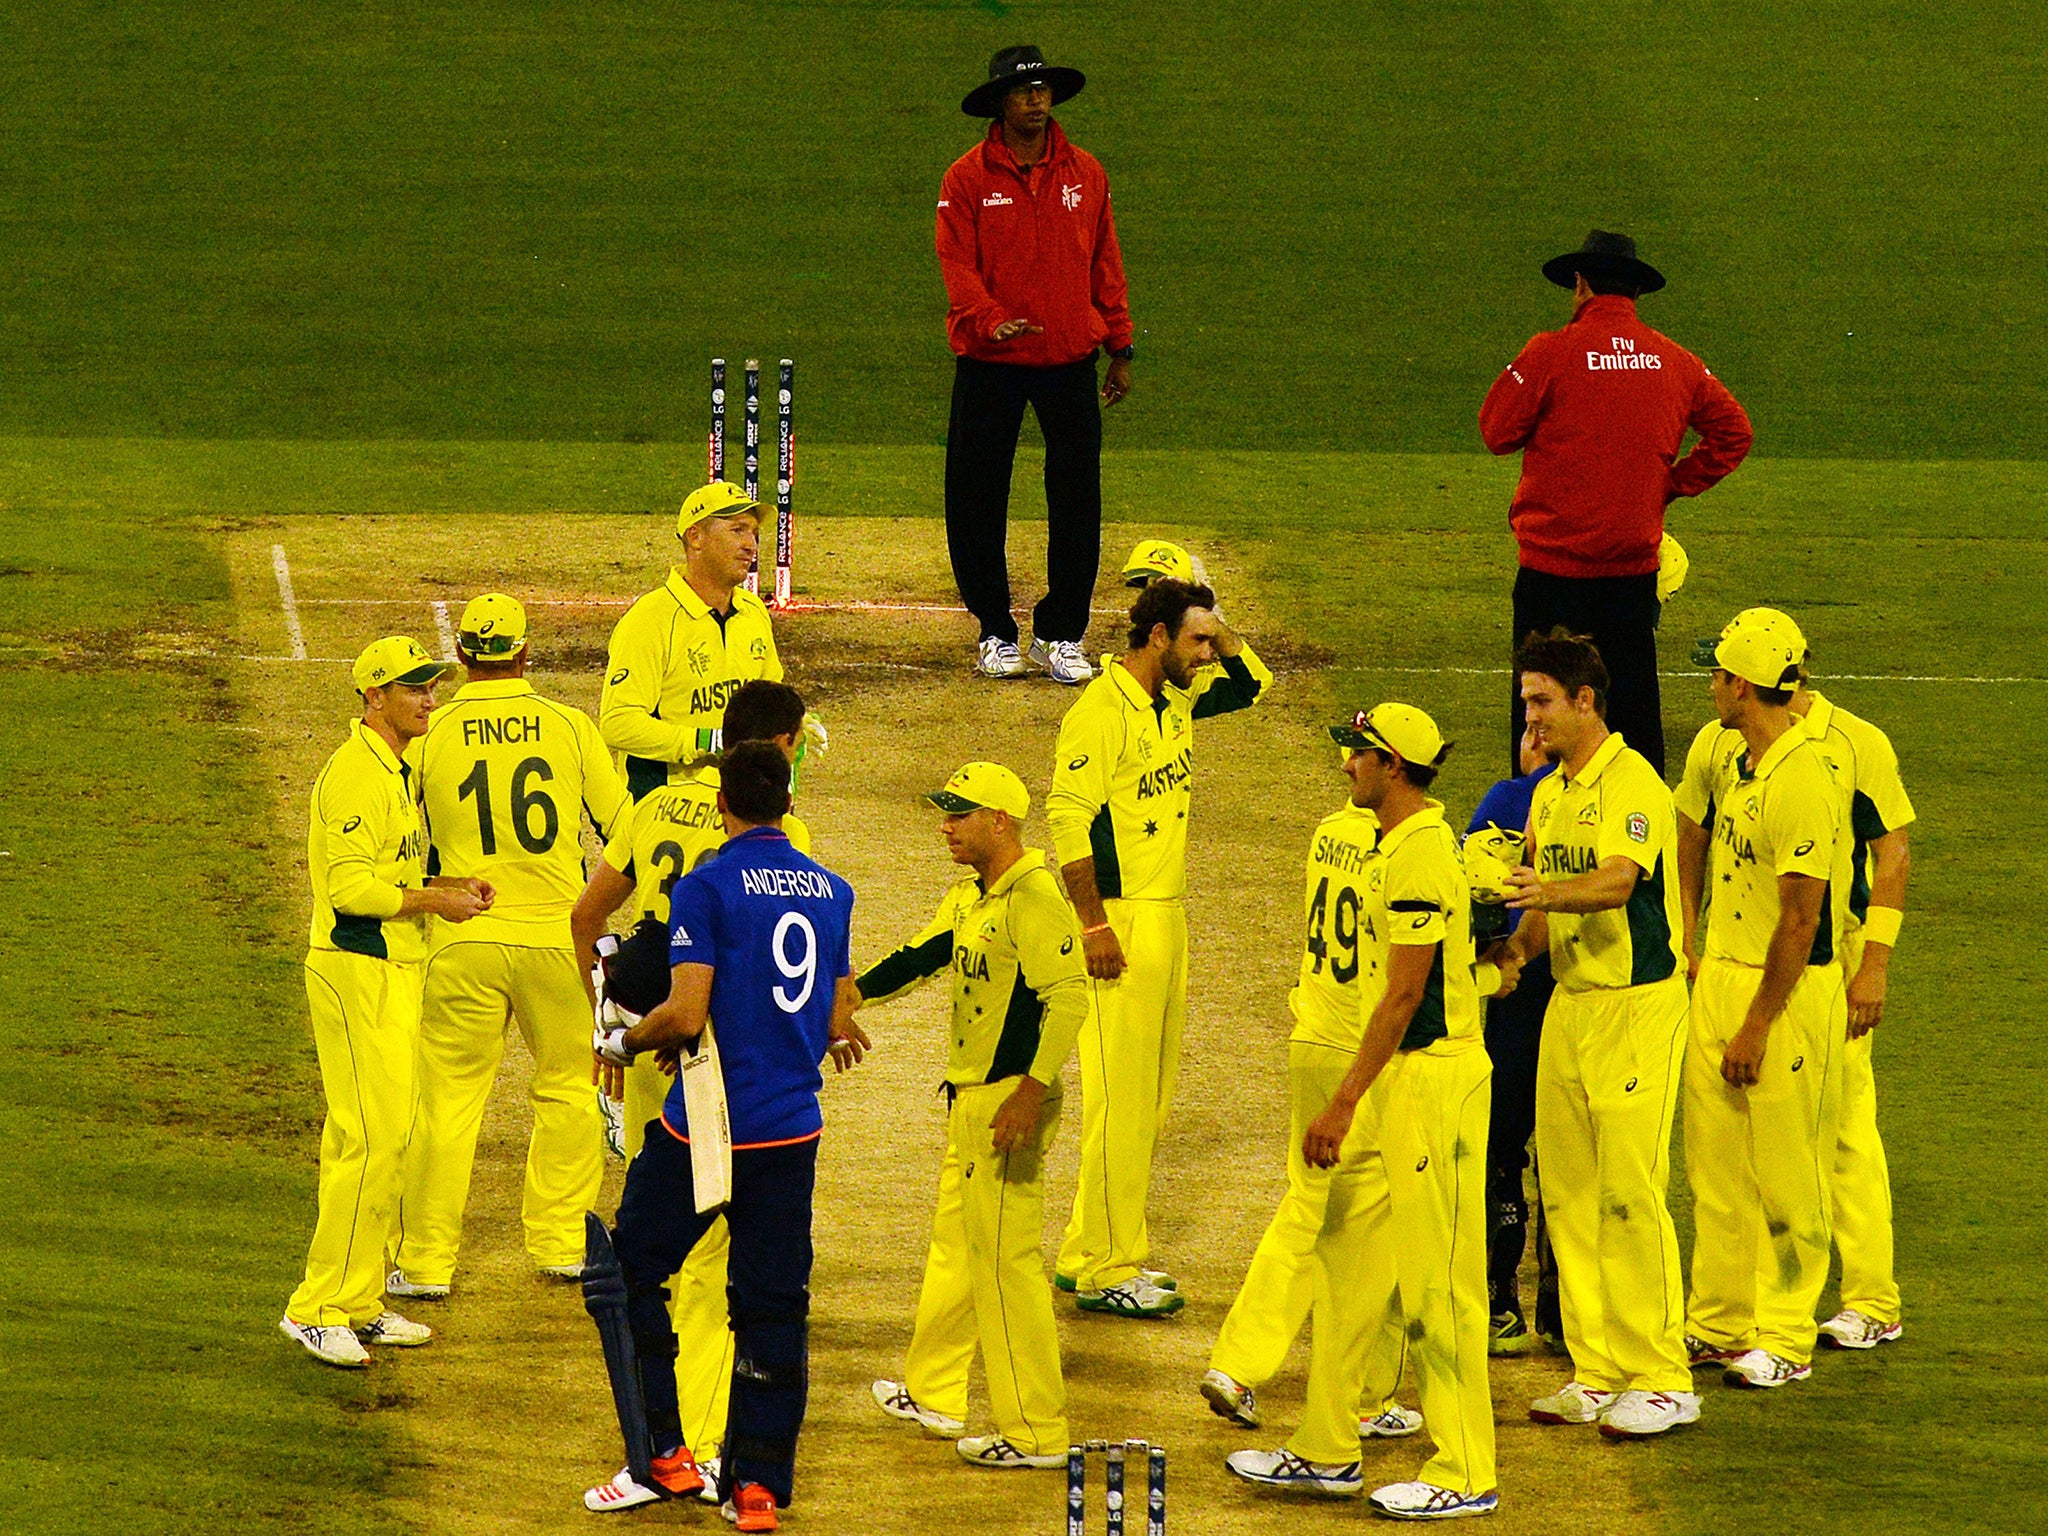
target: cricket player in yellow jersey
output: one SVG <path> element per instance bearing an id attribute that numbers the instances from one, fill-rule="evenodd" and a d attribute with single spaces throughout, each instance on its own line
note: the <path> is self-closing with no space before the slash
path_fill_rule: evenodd
<path id="1" fill-rule="evenodd" d="M 586 979 L 586 1010 L 598 1000 L 588 986 L 598 943 L 614 913 L 630 899 L 636 924 L 666 985 L 669 953 L 669 891 L 678 878 L 714 857 L 727 838 L 717 806 L 719 777 L 715 767 L 686 781 L 652 790 L 623 812 L 570 918 L 580 974 Z M 717 1503 L 717 1475 L 727 1421 L 733 1350 L 726 1296 L 730 1236 L 722 1215 L 696 1245 L 669 1284 L 672 1327 L 679 1338 L 676 1377 L 681 1428 L 706 1475 L 705 1502 Z M 721 735 L 726 747 L 756 740 L 774 741 L 792 760 L 792 789 L 805 742 L 805 704 L 796 690 L 785 683 L 755 680 L 735 689 L 722 715 Z M 623 1148 L 628 1159 L 637 1154 L 674 1081 L 649 1051 L 624 1070 Z M 805 855 L 813 851 L 807 826 L 792 812 L 781 823 L 793 847 Z"/>
<path id="2" fill-rule="evenodd" d="M 1436 1450 L 1415 1479 L 1376 1488 L 1369 1499 L 1377 1513 L 1401 1519 L 1443 1519 L 1489 1514 L 1497 1508 L 1494 1431 L 1487 1371 L 1486 1164 L 1491 1065 L 1484 1048 L 1465 865 L 1441 804 L 1425 794 L 1450 748 L 1427 713 L 1407 704 L 1383 703 L 1330 730 L 1347 757 L 1357 802 L 1378 816 L 1381 841 L 1368 859 L 1359 924 L 1361 959 L 1378 967 L 1381 987 L 1352 1063 L 1303 1138 L 1302 1158 L 1312 1167 L 1334 1169 L 1327 1218 L 1355 1237 L 1346 1263 L 1325 1252 L 1330 1274 L 1363 1293 L 1367 1249 L 1392 1249 L 1422 1405 Z M 1233 1452 L 1225 1466 L 1248 1481 L 1347 1496 L 1363 1490 L 1355 1420 L 1348 1411 L 1332 1413 L 1312 1398 L 1300 1430 L 1283 1450 Z M 1362 1103 L 1378 1098 L 1378 1143 L 1361 1157 L 1353 1145 Z M 1310 1376 L 1355 1405 L 1358 1382 L 1315 1362 Z M 1335 1342 L 1318 1335 L 1316 1355 Z"/>
<path id="3" fill-rule="evenodd" d="M 588 1012 L 571 942 L 568 914 L 584 884 L 580 822 L 586 811 L 601 836 L 621 818 L 626 794 L 593 722 L 581 711 L 541 697 L 526 679 L 528 628 L 523 605 L 503 593 L 474 598 L 463 611 L 456 642 L 469 679 L 439 710 L 408 758 L 416 772 L 430 837 L 429 872 L 486 880 L 497 893 L 491 911 L 463 927 L 437 929 L 424 975 L 418 1106 L 409 1148 L 390 1294 L 433 1298 L 447 1295 L 457 1260 L 478 1132 L 511 1024 L 518 1027 L 534 1060 L 528 1092 L 533 1113 L 522 1204 L 524 1247 L 538 1271 L 558 1279 L 581 1276 L 584 1214 L 596 1200 L 604 1162 L 601 1124 L 589 1087 Z"/>
<path id="4" fill-rule="evenodd" d="M 1271 682 L 1271 674 L 1248 646 L 1216 618 L 1211 589 L 1162 578 L 1141 591 L 1132 606 L 1127 652 L 1105 664 L 1061 722 L 1047 813 L 1064 883 L 1081 921 L 1092 1003 L 1080 1040 L 1083 1129 L 1077 1196 L 1058 1259 L 1056 1285 L 1077 1291 L 1081 1308 L 1126 1317 L 1164 1316 L 1185 1304 L 1170 1276 L 1146 1267 L 1150 1254 L 1146 1209 L 1153 1157 L 1174 1089 L 1187 1002 L 1186 845 L 1193 776 L 1193 723 L 1252 705 Z"/>
<path id="5" fill-rule="evenodd" d="M 1900 931 L 1910 864 L 1910 826 L 1916 815 L 1900 777 L 1896 754 L 1883 730 L 1830 701 L 1803 681 L 1789 707 L 1815 739 L 1836 776 L 1838 792 L 1847 803 L 1852 837 L 1852 875 L 1842 951 L 1847 988 L 1848 1030 L 1831 1192 L 1834 1237 L 1842 1262 L 1841 1309 L 1819 1328 L 1839 1348 L 1868 1349 L 1902 1336 L 1901 1303 L 1896 1281 L 1888 1165 L 1877 1125 L 1871 1033 L 1883 1017 L 1891 955 Z M 1704 845 L 1717 786 L 1729 781 L 1744 745 L 1739 734 L 1709 723 L 1695 740 L 1680 788 L 1681 803 L 1691 807 L 1698 840 Z M 1699 662 L 1710 666 L 1713 640 L 1709 639 Z"/>
<path id="6" fill-rule="evenodd" d="M 423 865 L 426 840 L 405 750 L 428 729 L 435 682 L 448 670 L 408 637 L 388 637 L 369 646 L 353 665 L 363 715 L 325 765 L 313 788 L 307 842 L 313 913 L 304 974 L 327 1111 L 322 1140 L 318 1219 L 302 1282 L 290 1299 L 280 1327 L 319 1360 L 337 1366 L 362 1366 L 368 1359 L 363 1344 L 418 1345 L 431 1331 L 384 1308 L 384 1261 L 399 1206 L 404 1151 L 412 1114 L 428 915 L 460 924 L 489 909 L 492 892 L 479 880 L 427 882 Z"/>
<path id="7" fill-rule="evenodd" d="M 1829 1185 L 1847 1021 L 1840 955 L 1853 852 L 1846 805 L 1818 744 L 1788 709 L 1807 650 L 1797 626 L 1783 613 L 1758 607 L 1739 614 L 1724 628 L 1713 649 L 1712 692 L 1720 724 L 1740 734 L 1744 748 L 1713 795 L 1710 855 L 1695 785 L 1689 774 L 1678 797 L 1682 903 L 1689 941 L 1709 876 L 1704 955 L 1693 990 L 1684 1088 L 1687 1163 L 1695 1201 L 1695 1239 L 1687 1320 L 1688 1353 L 1695 1365 L 1723 1364 L 1730 1385 L 1775 1388 L 1809 1376 L 1817 1299 L 1826 1280 L 1831 1242 Z"/>
<path id="8" fill-rule="evenodd" d="M 715 481 L 690 493 L 678 514 L 677 531 L 685 556 L 663 585 L 639 598 L 613 629 L 598 721 L 606 744 L 625 756 L 627 784 L 635 801 L 662 784 L 686 781 L 715 760 L 723 712 L 732 692 L 749 679 L 782 680 L 783 674 L 767 606 L 741 585 L 757 554 L 759 505 L 730 483 Z"/>
<path id="9" fill-rule="evenodd" d="M 973 761 L 928 798 L 944 813 L 942 830 L 955 863 L 967 866 L 922 931 L 859 975 L 864 1006 L 898 997 L 942 973 L 949 973 L 952 1002 L 947 1066 L 948 1140 L 918 1310 L 903 1381 L 876 1380 L 872 1394 L 885 1413 L 951 1439 L 964 1431 L 970 1368 L 979 1345 L 994 1433 L 957 1439 L 958 1453 L 972 1465 L 993 1469 L 1063 1467 L 1070 1442 L 1057 1332 L 1043 1270 L 1044 1160 L 1057 1132 L 1062 1105 L 1061 1074 L 1087 1012 L 1088 984 L 1075 917 L 1042 852 L 1020 841 L 1031 800 L 1021 779 L 1000 764 Z"/>
<path id="10" fill-rule="evenodd" d="M 1313 1313 L 1317 1372 L 1335 1374 L 1330 1389 L 1317 1376 L 1308 1390 L 1312 1406 L 1330 1405 L 1340 1427 L 1349 1420 L 1361 1437 L 1399 1437 L 1421 1428 L 1422 1417 L 1392 1401 L 1406 1357 L 1399 1307 L 1386 1305 L 1396 1290 L 1392 1251 L 1384 1241 L 1358 1243 L 1352 1253 L 1331 1253 L 1351 1227 L 1328 1218 L 1334 1172 L 1308 1165 L 1301 1151 L 1309 1125 L 1331 1101 L 1357 1052 L 1364 1028 L 1385 986 L 1378 957 L 1364 940 L 1362 915 L 1372 898 L 1367 882 L 1384 874 L 1372 855 L 1378 840 L 1378 819 L 1355 799 L 1361 791 L 1354 778 L 1349 801 L 1320 822 L 1309 843 L 1303 904 L 1304 950 L 1288 1002 L 1294 1021 L 1287 1054 L 1291 1117 L 1287 1190 L 1262 1237 L 1218 1337 L 1199 1388 L 1214 1413 L 1246 1428 L 1260 1425 L 1256 1392 L 1279 1371 L 1303 1322 Z M 1345 1168 L 1376 1151 L 1380 1102 L 1368 1094 L 1345 1143 Z M 1379 1312 L 1379 1326 L 1339 1327 L 1347 1305 L 1362 1297 Z M 1344 752 L 1344 770 L 1349 778 L 1357 754 Z M 1339 1333 L 1353 1348 L 1326 1347 Z"/>
<path id="11" fill-rule="evenodd" d="M 1513 658 L 1527 721 L 1560 769 L 1535 786 L 1526 837 L 1533 864 L 1511 871 L 1509 907 L 1525 913 L 1510 950 L 1523 963 L 1547 952 L 1556 984 L 1543 1023 L 1536 1082 L 1536 1144 L 1546 1222 L 1559 1273 L 1563 1330 L 1573 1366 L 1572 1381 L 1531 1405 L 1531 1418 L 1549 1424 L 1596 1423 L 1617 1439 L 1655 1435 L 1700 1417 L 1686 1350 L 1680 1251 L 1666 1203 L 1671 1132 L 1686 1045 L 1688 998 L 1679 947 L 1682 932 L 1676 816 L 1670 792 L 1649 762 L 1605 726 L 1608 672 L 1593 642 L 1560 628 L 1524 638 Z"/>

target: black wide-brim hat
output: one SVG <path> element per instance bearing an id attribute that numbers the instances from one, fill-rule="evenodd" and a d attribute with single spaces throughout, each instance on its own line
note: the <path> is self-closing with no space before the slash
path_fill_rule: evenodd
<path id="1" fill-rule="evenodd" d="M 1583 273 L 1589 277 L 1616 277 L 1646 294 L 1663 289 L 1666 280 L 1658 271 L 1637 257 L 1635 241 L 1627 235 L 1595 230 L 1590 232 L 1580 250 L 1555 257 L 1543 265 L 1542 274 L 1554 284 L 1569 289 L 1575 287 L 1575 275 Z"/>
<path id="2" fill-rule="evenodd" d="M 1050 86 L 1054 104 L 1062 103 L 1079 93 L 1085 85 L 1085 77 L 1079 70 L 1047 64 L 1040 49 L 1031 45 L 1020 45 L 999 50 L 990 60 L 988 80 L 970 91 L 962 101 L 962 112 L 972 117 L 991 119 L 1001 116 L 1003 100 L 1009 90 L 1018 85 L 1041 82 Z"/>

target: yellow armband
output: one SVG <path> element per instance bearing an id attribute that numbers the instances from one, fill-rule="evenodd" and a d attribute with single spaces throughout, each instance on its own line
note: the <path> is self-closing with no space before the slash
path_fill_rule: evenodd
<path id="1" fill-rule="evenodd" d="M 1866 911 L 1861 934 L 1865 942 L 1880 944 L 1890 947 L 1896 947 L 1903 919 L 1903 910 L 1887 907 L 1873 906 Z"/>

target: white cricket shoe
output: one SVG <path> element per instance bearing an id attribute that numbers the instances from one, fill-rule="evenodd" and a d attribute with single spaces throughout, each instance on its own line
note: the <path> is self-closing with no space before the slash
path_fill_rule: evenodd
<path id="1" fill-rule="evenodd" d="M 393 1268 L 388 1275 L 384 1287 L 386 1295 L 409 1299 L 444 1299 L 449 1296 L 451 1288 L 448 1283 L 432 1284 L 410 1280 L 400 1268 Z"/>
<path id="2" fill-rule="evenodd" d="M 360 1368 L 367 1365 L 370 1356 L 354 1331 L 345 1326 L 335 1325 L 321 1326 L 300 1324 L 285 1316 L 278 1326 L 285 1335 L 299 1343 L 312 1355 L 323 1363 L 344 1368 Z"/>
<path id="3" fill-rule="evenodd" d="M 1359 1431 L 1361 1438 L 1400 1438 L 1416 1434 L 1424 1425 L 1424 1415 L 1419 1411 L 1410 1409 L 1398 1404 L 1390 1403 L 1377 1414 L 1370 1416 L 1360 1416 Z"/>
<path id="4" fill-rule="evenodd" d="M 1749 1351 L 1729 1362 L 1724 1373 L 1724 1380 L 1727 1385 L 1750 1388 L 1774 1389 L 1789 1383 L 1806 1379 L 1811 1375 L 1810 1365 L 1797 1363 L 1759 1348 Z"/>
<path id="5" fill-rule="evenodd" d="M 603 1137 L 608 1157 L 622 1162 L 625 1158 L 625 1108 L 623 1102 L 612 1098 L 600 1087 L 595 1089 L 601 1116 Z"/>
<path id="6" fill-rule="evenodd" d="M 1902 1322 L 1883 1322 L 1851 1307 L 1819 1324 L 1819 1331 L 1828 1338 L 1834 1347 L 1858 1350 L 1874 1349 L 1880 1344 L 1895 1341 L 1903 1335 Z"/>
<path id="7" fill-rule="evenodd" d="M 581 1261 L 562 1265 L 537 1265 L 537 1276 L 547 1280 L 568 1283 L 578 1283 L 584 1278 L 584 1267 Z"/>
<path id="8" fill-rule="evenodd" d="M 872 1382 L 871 1391 L 878 1406 L 891 1417 L 918 1424 L 937 1437 L 956 1440 L 964 1431 L 964 1423 L 925 1407 L 917 1402 L 903 1383 L 885 1379 Z"/>
<path id="9" fill-rule="evenodd" d="M 1095 671 L 1079 641 L 1046 641 L 1034 639 L 1029 649 L 1029 659 L 1047 670 L 1055 681 L 1071 686 L 1088 682 L 1094 678 Z"/>
<path id="10" fill-rule="evenodd" d="M 632 1477 L 630 1470 L 623 1469 L 608 1482 L 586 1490 L 582 1498 L 586 1509 L 595 1512 L 617 1512 L 661 1501 L 666 1497 L 663 1493 L 640 1483 Z"/>
<path id="11" fill-rule="evenodd" d="M 956 1444 L 957 1452 L 969 1463 L 977 1467 L 1012 1470 L 1017 1469 L 1043 1469 L 1065 1467 L 1068 1459 L 1065 1451 L 1046 1455 L 1029 1455 L 1016 1448 L 1001 1433 L 960 1439 Z"/>
<path id="12" fill-rule="evenodd" d="M 1599 1421 L 1600 1434 L 1620 1439 L 1651 1437 L 1681 1425 L 1696 1423 L 1700 1416 L 1700 1398 L 1692 1392 L 1674 1392 L 1629 1390 L 1621 1393 Z"/>
<path id="13" fill-rule="evenodd" d="M 417 1347 L 425 1344 L 432 1338 L 432 1328 L 410 1321 L 395 1312 L 387 1310 L 371 1323 L 355 1330 L 358 1337 L 366 1345 L 378 1345 L 400 1347 Z"/>
<path id="14" fill-rule="evenodd" d="M 1261 1421 L 1254 1390 L 1237 1382 L 1225 1372 L 1212 1368 L 1207 1370 L 1199 1385 L 1200 1392 L 1214 1413 L 1239 1426 L 1249 1428 L 1258 1427 Z"/>
<path id="15" fill-rule="evenodd" d="M 1076 1303 L 1080 1310 L 1134 1318 L 1168 1317 L 1186 1305 L 1186 1298 L 1176 1290 L 1167 1290 L 1153 1283 L 1142 1272 L 1121 1283 L 1098 1290 L 1077 1292 Z"/>
<path id="16" fill-rule="evenodd" d="M 1313 1492 L 1332 1497 L 1354 1497 L 1363 1491 L 1363 1478 L 1358 1461 L 1342 1464 L 1320 1464 L 1307 1461 L 1284 1448 L 1272 1451 L 1246 1450 L 1235 1452 L 1226 1458 L 1226 1470 L 1245 1480 L 1259 1485 Z"/>
<path id="17" fill-rule="evenodd" d="M 1529 1417 L 1536 1422 L 1550 1424 L 1582 1424 L 1598 1422 L 1611 1408 L 1619 1394 L 1612 1391 L 1588 1387 L 1573 1380 L 1555 1393 L 1535 1400 L 1529 1410 Z"/>
<path id="18" fill-rule="evenodd" d="M 721 1469 L 721 1457 L 713 1456 L 698 1462 L 699 1470 L 704 1480 L 704 1486 L 697 1495 L 700 1502 L 716 1506 L 721 1504 L 718 1486 Z"/>
<path id="19" fill-rule="evenodd" d="M 1374 1490 L 1368 1501 L 1376 1513 L 1393 1519 L 1428 1520 L 1488 1515 L 1497 1511 L 1499 1501 L 1496 1490 L 1468 1496 L 1420 1480 L 1387 1485 Z"/>
<path id="20" fill-rule="evenodd" d="M 979 644 L 976 670 L 983 678 L 1012 679 L 1025 676 L 1029 669 L 1016 643 L 993 636 L 983 637 Z"/>

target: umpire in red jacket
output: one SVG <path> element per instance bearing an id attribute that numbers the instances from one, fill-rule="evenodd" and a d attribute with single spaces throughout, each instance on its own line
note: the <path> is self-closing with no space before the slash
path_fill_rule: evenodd
<path id="1" fill-rule="evenodd" d="M 1656 575 L 1666 507 L 1674 498 L 1698 495 L 1738 467 L 1751 445 L 1753 433 L 1745 411 L 1698 357 L 1638 320 L 1635 299 L 1665 287 L 1664 277 L 1637 256 L 1632 238 L 1595 230 L 1580 249 L 1545 262 L 1543 276 L 1574 293 L 1574 315 L 1563 330 L 1536 335 L 1493 384 L 1480 411 L 1480 431 L 1493 454 L 1523 451 L 1522 472 L 1509 515 L 1519 548 L 1511 643 L 1560 623 L 1593 639 L 1611 676 L 1607 723 L 1663 773 L 1665 756 L 1655 639 L 1659 615 Z M 1509 759 L 1514 761 L 1524 722 L 1518 685 L 1513 690 Z M 1677 455 L 1689 430 L 1700 438 L 1683 460 Z"/>
<path id="2" fill-rule="evenodd" d="M 1106 345 L 1111 357 L 1099 400 L 1112 406 L 1129 392 L 1133 336 L 1106 175 L 1097 159 L 1071 144 L 1049 112 L 1085 84 L 1079 71 L 1048 65 L 1035 46 L 1002 49 L 990 62 L 989 78 L 964 98 L 963 112 L 992 121 L 984 138 L 946 171 L 938 204 L 936 246 L 948 296 L 947 335 L 956 360 L 944 481 L 949 549 L 961 598 L 980 623 L 978 670 L 989 677 L 1017 677 L 1027 670 L 1013 614 L 1006 556 L 1007 507 L 1014 455 L 1026 403 L 1036 412 L 1046 446 L 1044 479 L 1049 518 L 1048 591 L 1034 611 L 1031 657 L 1062 683 L 1080 684 L 1094 676 L 1082 647 L 1100 555 L 1102 425 L 1096 378 L 1096 351 Z"/>

